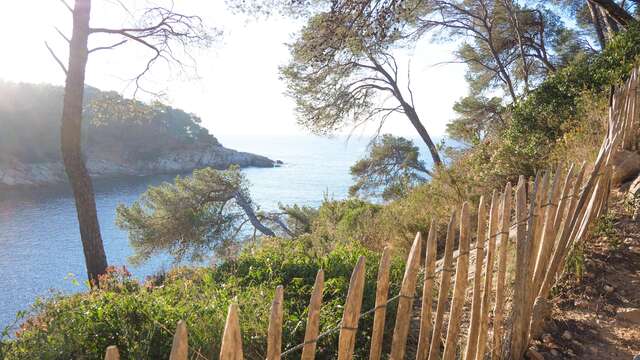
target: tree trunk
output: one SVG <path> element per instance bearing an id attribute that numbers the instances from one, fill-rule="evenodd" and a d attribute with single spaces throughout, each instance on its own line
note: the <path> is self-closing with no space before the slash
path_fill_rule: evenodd
<path id="1" fill-rule="evenodd" d="M 104 273 L 107 267 L 107 261 L 101 237 L 93 189 L 92 181 L 86 168 L 81 148 L 82 112 L 85 73 L 88 56 L 87 45 L 88 41 L 91 0 L 76 0 L 73 12 L 73 30 L 70 42 L 69 62 L 65 88 L 62 116 L 61 135 L 61 149 L 65 169 L 73 191 L 88 276 L 90 281 L 97 282 L 97 276 Z"/>
<path id="2" fill-rule="evenodd" d="M 405 113 L 414 127 L 417 131 L 420 136 L 429 149 L 432 159 L 436 168 L 442 165 L 442 161 L 439 155 L 439 153 L 436 147 L 426 129 L 420 120 L 415 110 L 412 106 L 405 102 L 401 101 L 402 106 Z"/>
<path id="3" fill-rule="evenodd" d="M 591 0 L 588 0 L 587 3 L 590 14 L 594 27 L 601 49 L 604 49 L 606 45 L 606 41 L 602 27 L 601 19 L 596 6 Z"/>
<path id="4" fill-rule="evenodd" d="M 612 0 L 591 0 L 600 6 L 604 10 L 608 13 L 608 15 L 621 25 L 625 27 L 636 20 L 625 10 L 617 4 Z"/>
<path id="5" fill-rule="evenodd" d="M 257 217 L 247 199 L 242 193 L 238 192 L 234 196 L 238 205 L 242 208 L 254 228 L 259 231 L 264 235 L 273 237 L 277 236 L 273 231 L 264 225 Z"/>

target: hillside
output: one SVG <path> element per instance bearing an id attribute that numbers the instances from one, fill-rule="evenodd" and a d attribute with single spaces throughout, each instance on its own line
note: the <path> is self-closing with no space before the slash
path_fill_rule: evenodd
<path id="1" fill-rule="evenodd" d="M 274 161 L 262 156 L 227 149 L 206 129 L 200 125 L 201 120 L 193 114 L 157 102 L 150 104 L 124 98 L 114 92 L 105 92 L 87 86 L 85 99 L 84 142 L 83 146 L 89 170 L 93 177 L 105 176 L 146 175 L 183 172 L 206 166 L 223 169 L 230 165 L 266 167 L 274 167 Z M 51 85 L 0 82 L 0 176 L 0 185 L 33 185 L 62 182 L 66 179 L 61 162 L 59 132 L 63 92 L 63 88 Z"/>

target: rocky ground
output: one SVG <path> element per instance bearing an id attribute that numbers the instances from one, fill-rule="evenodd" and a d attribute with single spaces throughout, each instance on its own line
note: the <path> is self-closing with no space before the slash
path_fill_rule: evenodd
<path id="1" fill-rule="evenodd" d="M 549 322 L 542 337 L 534 341 L 534 346 L 529 353 L 529 358 L 538 359 L 605 359 L 640 360 L 640 221 L 632 220 L 633 206 L 627 202 L 619 201 L 610 211 L 607 221 L 601 221 L 596 229 L 596 234 L 585 243 L 584 249 L 575 256 L 569 266 L 573 271 L 577 270 L 579 276 L 567 273 L 555 290 L 553 319 Z"/>
<path id="2" fill-rule="evenodd" d="M 123 159 L 106 157 L 105 154 L 89 154 L 87 164 L 90 175 L 95 178 L 108 177 L 135 176 L 144 176 L 162 174 L 171 174 L 191 171 L 198 168 L 211 167 L 218 169 L 226 169 L 231 165 L 237 165 L 241 167 L 274 167 L 281 163 L 259 155 L 238 151 L 220 146 L 209 146 L 211 147 L 188 149 L 161 154 L 152 159 L 145 160 L 129 161 Z M 61 161 L 41 163 L 23 163 L 16 161 L 0 161 L 0 187 L 46 185 L 66 182 L 67 178 Z"/>

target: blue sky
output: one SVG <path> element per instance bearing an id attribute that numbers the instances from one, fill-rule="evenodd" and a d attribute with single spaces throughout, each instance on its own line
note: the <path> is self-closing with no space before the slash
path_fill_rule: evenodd
<path id="1" fill-rule="evenodd" d="M 192 52 L 197 68 L 183 72 L 159 66 L 146 77 L 145 87 L 166 93 L 162 101 L 198 115 L 203 119 L 203 124 L 215 134 L 303 134 L 307 132 L 296 124 L 293 100 L 284 95 L 285 85 L 279 78 L 278 67 L 287 63 L 289 56 L 287 44 L 304 22 L 278 17 L 255 19 L 233 14 L 227 10 L 223 0 L 175 0 L 175 10 L 185 13 L 201 15 L 207 24 L 223 31 L 225 35 L 209 49 Z M 69 13 L 58 0 L 20 0 L 3 3 L 3 13 L 8 14 L 0 24 L 0 30 L 5 36 L 0 37 L 0 47 L 4 50 L 0 60 L 0 78 L 8 81 L 63 84 L 64 76 L 43 45 L 46 39 L 66 63 L 66 42 L 55 33 L 54 26 L 70 35 L 71 21 Z M 443 135 L 446 123 L 454 116 L 451 110 L 453 103 L 467 92 L 463 64 L 440 64 L 452 60 L 453 45 L 431 43 L 425 39 L 411 49 L 397 50 L 396 56 L 403 72 L 410 63 L 413 90 L 418 112 L 429 131 L 435 136 Z M 98 52 L 91 55 L 87 71 L 87 83 L 105 90 L 114 90 L 130 96 L 133 90 L 128 80 L 134 76 L 143 68 L 149 53 L 139 46 L 127 45 L 119 50 Z M 117 28 L 131 22 L 131 17 L 112 0 L 93 0 L 92 25 Z M 382 131 L 412 136 L 416 133 L 406 119 L 400 115 L 389 120 Z M 132 11 L 148 6 L 151 2 L 143 0 L 124 1 Z M 374 131 L 376 127 L 370 126 L 355 133 L 365 135 Z M 162 4 L 162 0 L 152 2 Z"/>

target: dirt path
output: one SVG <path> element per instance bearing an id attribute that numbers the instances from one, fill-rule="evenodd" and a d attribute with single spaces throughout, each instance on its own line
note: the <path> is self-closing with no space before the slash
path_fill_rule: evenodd
<path id="1" fill-rule="evenodd" d="M 610 211 L 609 221 L 600 222 L 598 236 L 585 243 L 583 261 L 573 262 L 583 266 L 583 277 L 577 281 L 575 276 L 566 276 L 556 290 L 556 295 L 553 299 L 555 306 L 553 318 L 541 340 L 536 341 L 535 349 L 546 359 L 611 359 L 632 360 L 640 354 L 640 222 L 632 220 L 621 204 Z"/>

